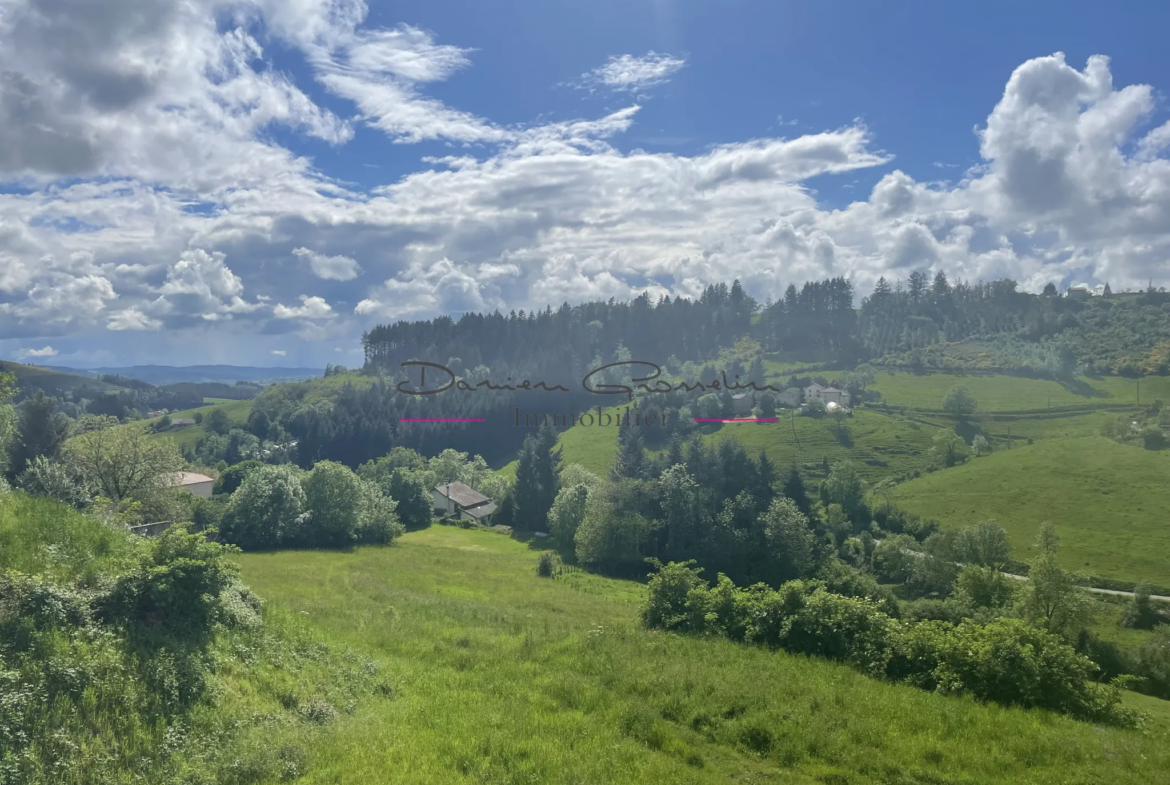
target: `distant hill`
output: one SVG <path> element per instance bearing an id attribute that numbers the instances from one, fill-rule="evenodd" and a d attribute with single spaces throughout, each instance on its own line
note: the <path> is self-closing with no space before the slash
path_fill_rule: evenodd
<path id="1" fill-rule="evenodd" d="M 86 397 L 93 397 L 120 392 L 123 388 L 100 380 L 85 372 L 80 372 L 69 369 L 38 366 L 0 360 L 0 371 L 12 372 L 16 377 L 19 390 L 18 401 L 38 390 L 43 390 L 47 394 L 65 398 L 76 392 L 83 392 Z"/>
<path id="2" fill-rule="evenodd" d="M 51 370 L 94 378 L 104 375 L 116 375 L 147 382 L 154 385 L 165 385 L 186 382 L 233 382 L 237 381 L 268 382 L 299 380 L 321 376 L 324 368 L 234 366 L 230 365 L 204 365 L 182 366 L 140 365 L 125 367 L 106 367 L 83 369 L 52 366 Z"/>

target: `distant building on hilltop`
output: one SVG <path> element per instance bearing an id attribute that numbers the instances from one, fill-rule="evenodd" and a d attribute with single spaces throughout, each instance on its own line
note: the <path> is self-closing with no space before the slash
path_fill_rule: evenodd
<path id="1" fill-rule="evenodd" d="M 1072 298 L 1084 298 L 1094 296 L 1105 297 L 1107 284 L 1098 284 L 1094 286 L 1090 286 L 1087 284 L 1082 283 L 1070 286 L 1066 291 L 1066 296 Z"/>

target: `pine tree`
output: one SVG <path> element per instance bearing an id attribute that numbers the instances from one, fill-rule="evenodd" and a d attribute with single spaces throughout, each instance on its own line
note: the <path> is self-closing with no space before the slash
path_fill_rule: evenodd
<path id="1" fill-rule="evenodd" d="M 512 501 L 514 506 L 514 524 L 517 528 L 533 531 L 547 531 L 547 514 L 559 490 L 559 472 L 561 457 L 561 450 L 556 448 L 556 431 L 550 428 L 542 428 L 537 434 L 526 437 L 520 452 Z"/>
<path id="2" fill-rule="evenodd" d="M 611 477 L 615 481 L 623 478 L 636 479 L 642 479 L 646 477 L 647 464 L 642 433 L 640 429 L 632 426 L 618 428 L 618 451 Z"/>
<path id="3" fill-rule="evenodd" d="M 812 503 L 802 478 L 795 464 L 791 467 L 783 489 L 784 496 L 792 500 L 803 514 L 812 517 Z"/>
<path id="4" fill-rule="evenodd" d="M 766 451 L 762 450 L 756 463 L 755 481 L 752 494 L 757 503 L 757 507 L 761 512 L 769 508 L 775 496 L 773 485 L 776 479 L 775 465 L 767 458 Z"/>
<path id="5" fill-rule="evenodd" d="M 20 475 L 36 456 L 44 455 L 51 460 L 58 457 L 68 432 L 69 420 L 63 413 L 57 411 L 57 400 L 45 395 L 43 391 L 38 391 L 35 395 L 23 404 L 20 408 L 16 437 L 11 446 L 12 451 L 10 469 L 13 477 Z"/>

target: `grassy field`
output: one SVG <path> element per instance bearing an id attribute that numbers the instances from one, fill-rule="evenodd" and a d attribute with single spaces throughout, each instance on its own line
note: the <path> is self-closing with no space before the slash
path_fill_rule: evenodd
<path id="1" fill-rule="evenodd" d="M 1166 512 L 1170 507 L 1170 452 L 1156 452 L 1118 444 L 1098 435 L 1055 440 L 998 452 L 900 485 L 892 496 L 895 503 L 925 516 L 936 518 L 948 527 L 960 527 L 993 517 L 1008 531 L 1016 558 L 1026 559 L 1041 522 L 1052 521 L 1062 537 L 1061 557 L 1067 568 L 1091 574 L 1124 580 L 1170 583 L 1170 528 L 1166 523 Z"/>
<path id="2" fill-rule="evenodd" d="M 224 410 L 232 423 L 243 425 L 247 422 L 252 406 L 252 400 L 239 400 L 217 399 L 217 401 L 208 405 L 168 414 L 172 419 L 191 418 L 199 411 L 205 418 L 215 407 Z M 169 429 L 157 434 L 152 434 L 150 438 L 158 440 L 169 440 L 179 447 L 185 446 L 193 448 L 201 435 L 205 433 L 201 425 L 195 424 Z M 162 418 L 154 418 L 141 421 L 142 423 L 153 424 Z"/>
<path id="3" fill-rule="evenodd" d="M 1149 377 L 1138 380 L 1115 377 L 1096 379 L 1082 377 L 1071 383 L 1011 376 L 997 376 L 895 373 L 879 372 L 872 389 L 881 393 L 885 402 L 891 405 L 939 411 L 945 395 L 954 387 L 961 384 L 971 390 L 981 410 L 986 412 L 999 411 L 1039 410 L 1055 407 L 1082 405 L 1122 404 L 1149 403 L 1158 398 L 1170 401 L 1170 377 Z"/>
<path id="4" fill-rule="evenodd" d="M 844 667 L 716 640 L 693 639 L 642 630 L 637 623 L 642 586 L 578 573 L 547 580 L 535 576 L 535 551 L 495 533 L 434 527 L 407 535 L 391 548 L 362 548 L 349 553 L 291 552 L 239 556 L 246 580 L 270 603 L 269 612 L 300 619 L 331 643 L 369 657 L 393 680 L 395 700 L 365 703 L 351 716 L 343 716 L 309 748 L 309 774 L 296 782 L 354 785 L 381 783 L 850 783 L 1144 783 L 1157 781 L 1170 763 L 1170 717 L 1162 701 L 1129 697 L 1155 716 L 1147 733 L 1093 727 L 1050 714 L 1006 709 L 872 681 Z"/>

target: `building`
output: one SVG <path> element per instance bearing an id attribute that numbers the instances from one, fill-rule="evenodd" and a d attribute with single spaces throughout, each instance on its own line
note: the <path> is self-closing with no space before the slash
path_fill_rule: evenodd
<path id="1" fill-rule="evenodd" d="M 845 407 L 849 407 L 851 403 L 851 397 L 850 392 L 832 387 L 824 387 L 818 384 L 814 383 L 804 389 L 803 396 L 806 402 L 814 398 L 818 398 L 822 400 L 826 403 L 835 403 Z"/>
<path id="2" fill-rule="evenodd" d="M 801 389 L 796 387 L 788 388 L 777 394 L 777 404 L 783 406 L 790 408 L 795 408 L 799 406 L 802 400 L 803 395 Z"/>
<path id="3" fill-rule="evenodd" d="M 160 409 L 162 410 L 151 411 L 146 414 L 147 418 L 161 417 L 168 414 L 168 409 Z"/>
<path id="4" fill-rule="evenodd" d="M 169 486 L 185 488 L 201 498 L 211 498 L 215 480 L 205 475 L 192 472 L 178 472 L 171 476 Z"/>
<path id="5" fill-rule="evenodd" d="M 191 425 L 195 425 L 195 420 L 190 418 L 179 418 L 170 420 L 173 427 L 178 427 Z"/>
<path id="6" fill-rule="evenodd" d="M 1093 296 L 1093 290 L 1086 284 L 1076 284 L 1069 287 L 1066 291 L 1066 297 L 1073 298 L 1085 298 Z"/>
<path id="7" fill-rule="evenodd" d="M 453 482 L 437 486 L 433 491 L 433 512 L 439 516 L 454 516 L 460 519 L 472 520 L 487 525 L 498 508 L 489 498 L 460 482 Z"/>
<path id="8" fill-rule="evenodd" d="M 732 413 L 735 415 L 751 415 L 753 404 L 753 400 L 751 395 L 747 393 L 740 393 L 732 396 Z"/>
<path id="9" fill-rule="evenodd" d="M 828 404 L 834 403 L 840 406 L 846 407 L 850 406 L 851 394 L 847 391 L 832 387 L 828 387 L 821 390 L 818 396 Z"/>

